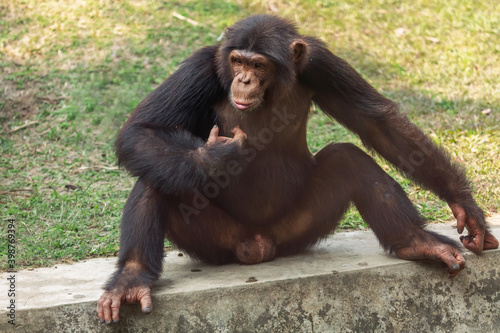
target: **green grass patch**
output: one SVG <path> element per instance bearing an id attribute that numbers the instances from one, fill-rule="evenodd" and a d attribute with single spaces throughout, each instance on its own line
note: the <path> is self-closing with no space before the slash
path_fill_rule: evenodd
<path id="1" fill-rule="evenodd" d="M 500 78 L 500 6 L 496 2 L 419 0 L 409 3 L 398 1 L 211 1 L 108 1 L 4 0 L 0 6 L 0 215 L 3 221 L 16 218 L 17 253 L 16 260 L 19 267 L 30 267 L 118 253 L 119 218 L 134 181 L 126 172 L 117 168 L 112 145 L 117 131 L 137 104 L 175 70 L 181 61 L 200 47 L 215 43 L 225 27 L 252 13 L 278 13 L 297 22 L 302 32 L 320 37 L 328 43 L 332 51 L 347 60 L 386 96 L 401 103 L 403 111 L 438 143 L 449 149 L 454 159 L 463 163 L 474 185 L 478 203 L 490 214 L 497 211 L 500 204 L 500 136 L 499 132 Z M 311 151 L 316 152 L 328 143 L 347 141 L 359 144 L 358 138 L 316 109 L 311 113 L 308 140 Z M 433 221 L 447 220 L 452 217 L 445 204 L 399 175 L 383 160 L 378 159 L 383 168 L 399 181 L 425 217 Z M 341 224 L 344 228 L 365 226 L 356 210 L 349 210 Z M 7 252 L 6 222 L 0 225 L 0 256 L 4 265 Z M 175 12 L 199 23 L 194 24 L 176 17 Z"/>

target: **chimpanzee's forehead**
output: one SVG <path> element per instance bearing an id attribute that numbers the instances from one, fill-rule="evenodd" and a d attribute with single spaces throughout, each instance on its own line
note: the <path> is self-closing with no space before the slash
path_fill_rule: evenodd
<path id="1" fill-rule="evenodd" d="M 278 17 L 267 15 L 257 15 L 242 20 L 236 23 L 231 27 L 227 29 L 226 38 L 222 46 L 224 51 L 228 54 L 233 50 L 246 50 L 269 57 L 273 61 L 282 64 L 288 61 L 290 57 L 290 44 L 300 36 L 297 31 L 295 25 L 284 19 Z"/>
<path id="2" fill-rule="evenodd" d="M 258 53 L 262 49 L 268 50 L 269 48 L 280 47 L 280 42 L 287 45 L 299 35 L 296 29 L 295 25 L 284 19 L 275 16 L 265 15 L 255 15 L 242 20 L 236 23 L 231 27 L 227 29 L 226 40 L 226 45 L 234 49 L 248 49 Z"/>

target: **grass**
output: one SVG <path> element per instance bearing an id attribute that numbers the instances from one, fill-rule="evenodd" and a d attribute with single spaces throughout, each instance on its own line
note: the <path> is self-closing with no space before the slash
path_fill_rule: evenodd
<path id="1" fill-rule="evenodd" d="M 216 1 L 106 1 L 4 0 L 0 5 L 0 199 L 0 218 L 16 218 L 16 264 L 20 267 L 33 267 L 95 256 L 114 255 L 118 249 L 119 223 L 123 206 L 134 181 L 126 172 L 117 168 L 113 148 L 114 137 L 128 115 L 142 98 L 173 72 L 181 61 L 199 47 L 215 43 L 225 27 L 252 13 L 276 13 L 296 21 L 303 33 L 315 35 L 328 42 L 331 50 L 348 61 L 385 95 L 401 103 L 403 111 L 438 143 L 449 149 L 453 157 L 464 164 L 473 183 L 478 203 L 489 214 L 497 212 L 500 205 L 500 132 L 498 127 L 500 110 L 500 5 L 493 1 L 452 0 L 448 1 L 419 0 L 409 3 L 402 1 Z M 308 141 L 311 151 L 316 152 L 329 142 L 347 141 L 359 143 L 359 139 L 319 112 L 314 110 L 310 119 Z M 445 204 L 397 174 L 383 161 L 379 159 L 381 165 L 400 182 L 425 217 L 432 221 L 448 220 L 451 215 Z M 363 226 L 362 218 L 352 209 L 343 220 L 342 226 L 348 228 Z M 3 269 L 6 261 L 6 222 L 0 226 L 0 253 Z M 196 21 L 198 26 L 176 18 L 174 12 Z"/>

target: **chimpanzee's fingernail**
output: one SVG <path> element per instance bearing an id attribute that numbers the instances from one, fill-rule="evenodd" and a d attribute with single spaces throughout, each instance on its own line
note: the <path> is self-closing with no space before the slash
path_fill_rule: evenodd
<path id="1" fill-rule="evenodd" d="M 104 319 L 100 319 L 100 322 L 101 324 L 104 323 Z"/>
<path id="2" fill-rule="evenodd" d="M 460 267 L 458 263 L 454 265 L 453 265 L 452 269 L 455 270 L 459 270 Z"/>
<path id="3" fill-rule="evenodd" d="M 143 310 L 144 313 L 148 314 L 152 312 L 152 309 L 149 307 L 145 307 Z"/>

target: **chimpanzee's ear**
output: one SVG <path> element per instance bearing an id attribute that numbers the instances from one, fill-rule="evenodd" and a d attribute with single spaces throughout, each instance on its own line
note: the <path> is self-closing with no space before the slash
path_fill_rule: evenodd
<path id="1" fill-rule="evenodd" d="M 309 53 L 309 48 L 306 42 L 301 39 L 295 41 L 290 44 L 290 48 L 292 49 L 293 61 L 297 66 L 301 71 L 303 68 L 307 63 L 307 61 Z"/>

